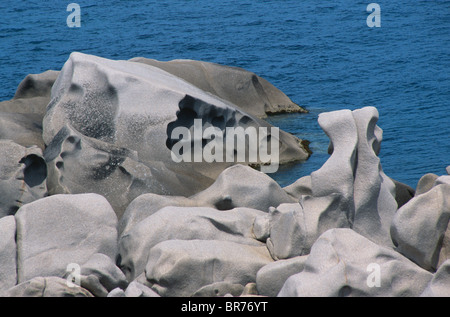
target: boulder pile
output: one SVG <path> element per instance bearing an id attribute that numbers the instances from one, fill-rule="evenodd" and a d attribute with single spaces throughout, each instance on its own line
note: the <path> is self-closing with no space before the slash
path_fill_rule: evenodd
<path id="1" fill-rule="evenodd" d="M 114 61 L 74 52 L 59 73 L 51 71 L 38 75 L 30 75 L 21 83 L 14 99 L 0 103 L 0 292 L 0 296 L 160 297 L 225 296 L 450 296 L 450 165 L 446 175 L 424 174 L 415 189 L 389 178 L 383 171 L 379 157 L 383 131 L 377 126 L 378 112 L 374 106 L 319 114 L 318 123 L 330 139 L 329 158 L 321 168 L 283 188 L 268 175 L 247 164 L 205 163 L 175 163 L 167 146 L 167 129 L 170 124 L 190 126 L 192 118 L 201 118 L 211 126 L 271 126 L 260 118 L 276 110 L 288 112 L 295 108 L 285 95 L 258 76 L 242 70 L 192 61 L 159 62 L 140 58 L 127 61 Z M 310 154 L 304 142 L 285 132 L 280 133 L 280 163 L 307 159 Z"/>

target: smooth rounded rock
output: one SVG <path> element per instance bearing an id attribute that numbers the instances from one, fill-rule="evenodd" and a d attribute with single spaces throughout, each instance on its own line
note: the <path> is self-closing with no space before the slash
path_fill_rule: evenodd
<path id="1" fill-rule="evenodd" d="M 247 245 L 262 246 L 262 242 L 255 240 L 252 229 L 255 218 L 260 215 L 265 214 L 261 211 L 247 208 L 238 208 L 231 210 L 223 211 L 207 207 L 174 207 L 170 206 L 163 208 L 135 225 L 126 233 L 121 236 L 119 241 L 120 267 L 125 273 L 129 281 L 133 279 L 144 271 L 149 252 L 154 246 L 161 242 L 168 240 L 204 240 L 231 241 Z"/>
<path id="2" fill-rule="evenodd" d="M 344 229 L 332 229 L 324 233 L 314 244 L 301 272 L 288 278 L 279 293 L 279 297 L 346 297 L 350 296 L 357 297 L 413 297 L 420 296 L 434 276 L 392 249 L 378 245 L 352 230 L 343 228 Z"/>
<path id="3" fill-rule="evenodd" d="M 16 224 L 14 216 L 7 216 L 0 219 L 0 295 L 2 291 L 10 288 L 16 285 L 17 281 L 17 263 L 16 256 L 17 252 L 16 243 Z"/>
<path id="4" fill-rule="evenodd" d="M 6 296 L 9 297 L 47 297 L 51 298 L 56 297 L 94 297 L 91 293 L 85 289 L 77 286 L 73 287 L 68 286 L 67 281 L 63 278 L 51 276 L 52 277 L 36 277 L 30 280 L 23 282 L 12 288 L 8 290 Z"/>
<path id="5" fill-rule="evenodd" d="M 450 185 L 446 184 L 442 184 L 434 187 L 426 192 L 415 197 L 409 202 L 397 211 L 392 223 L 391 232 L 392 239 L 398 251 L 425 269 L 433 271 L 437 269 L 438 263 L 450 258 L 448 238 L 444 242 L 444 238 L 447 234 L 450 217 Z"/>
<path id="6" fill-rule="evenodd" d="M 25 205 L 19 209 L 15 216 L 17 225 L 17 248 L 18 282 L 20 283 L 36 277 L 57 276 L 61 277 L 65 275 L 68 265 L 72 263 L 82 266 L 93 254 L 102 253 L 112 259 L 116 259 L 117 251 L 117 218 L 112 208 L 105 198 L 96 194 L 81 194 L 79 195 L 56 195 L 44 198 Z"/>
<path id="7" fill-rule="evenodd" d="M 244 110 L 258 117 L 265 117 L 269 114 L 299 112 L 306 113 L 305 109 L 300 107 L 291 100 L 281 91 L 275 87 L 266 80 L 255 74 L 241 68 L 226 66 L 208 62 L 189 60 L 175 60 L 164 62 L 141 57 L 131 58 L 130 61 L 142 63 L 158 67 L 187 81 L 199 88 L 235 104 Z"/>
<path id="8" fill-rule="evenodd" d="M 47 196 L 47 188 L 46 184 L 47 174 L 47 166 L 42 154 L 42 150 L 36 146 L 30 147 L 24 147 L 10 140 L 0 140 L 0 218 L 9 215 L 14 215 L 21 206 Z"/>
<path id="9" fill-rule="evenodd" d="M 217 282 L 245 285 L 256 281 L 256 274 L 259 269 L 272 261 L 265 246 L 252 246 L 226 241 L 204 240 L 169 240 L 160 243 L 151 249 L 146 267 L 146 276 L 148 281 L 153 284 L 152 288 L 162 296 L 191 296 L 204 286 Z"/>

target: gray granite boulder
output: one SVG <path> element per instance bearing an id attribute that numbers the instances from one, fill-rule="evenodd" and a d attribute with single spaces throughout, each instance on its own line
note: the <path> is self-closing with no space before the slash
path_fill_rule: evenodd
<path id="1" fill-rule="evenodd" d="M 440 265 L 438 269 L 433 275 L 433 277 L 427 287 L 421 295 L 423 297 L 450 297 L 450 260 L 446 260 L 445 262 Z"/>
<path id="2" fill-rule="evenodd" d="M 107 294 L 107 297 L 127 297 L 124 290 L 118 287 L 114 289 Z"/>
<path id="3" fill-rule="evenodd" d="M 245 286 L 244 285 L 226 282 L 214 282 L 214 283 L 204 286 L 197 290 L 191 297 L 222 297 L 230 293 L 232 296 L 241 296 L 244 291 Z"/>
<path id="4" fill-rule="evenodd" d="M 7 216 L 0 219 L 0 296 L 3 291 L 12 287 L 16 285 L 17 281 L 17 267 L 16 256 L 17 252 L 16 243 L 16 225 L 14 216 Z"/>
<path id="5" fill-rule="evenodd" d="M 405 204 L 411 200 L 415 195 L 415 190 L 411 187 L 405 184 L 400 182 L 393 179 L 391 179 L 393 182 L 395 186 L 395 199 L 397 203 L 398 208 L 402 207 Z"/>
<path id="6" fill-rule="evenodd" d="M 211 184 L 213 180 L 198 174 L 192 174 L 189 170 L 181 171 L 174 169 L 169 170 L 164 162 L 160 161 L 146 162 L 141 162 L 136 151 L 118 147 L 113 144 L 85 136 L 66 124 L 58 133 L 43 153 L 48 167 L 47 187 L 50 195 L 65 194 L 96 193 L 105 197 L 114 209 L 119 219 L 131 201 L 142 194 L 150 192 L 163 195 L 191 195 L 204 188 L 206 184 Z"/>
<path id="7" fill-rule="evenodd" d="M 425 269 L 432 271 L 436 270 L 441 263 L 450 258 L 449 231 L 448 226 L 450 218 L 450 184 L 443 184 L 435 186 L 426 192 L 417 196 L 398 210 L 392 222 L 391 233 L 392 239 L 395 244 L 398 251 Z"/>
<path id="8" fill-rule="evenodd" d="M 427 192 L 433 188 L 433 187 L 444 184 L 450 184 L 450 174 L 448 175 L 437 175 L 432 173 L 428 173 L 428 174 L 423 175 L 418 182 L 417 186 L 416 187 L 415 196 L 418 196 Z M 447 171 L 448 174 L 449 167 L 447 167 L 446 171 Z"/>
<path id="9" fill-rule="evenodd" d="M 286 193 L 272 178 L 265 174 L 252 168 L 239 164 L 237 164 L 224 170 L 209 187 L 190 197 L 159 195 L 151 193 L 141 195 L 131 202 L 126 209 L 119 223 L 119 231 L 121 235 L 137 223 L 164 207 L 170 206 L 189 207 L 208 207 L 220 210 L 229 210 L 240 207 L 255 209 L 268 212 L 270 207 L 277 206 L 283 203 L 290 203 L 295 202 L 295 199 Z"/>
<path id="10" fill-rule="evenodd" d="M 259 295 L 274 297 L 279 293 L 287 279 L 291 276 L 295 274 L 300 273 L 304 268 L 308 255 L 304 256 L 299 256 L 284 260 L 280 260 L 272 262 L 264 266 L 257 272 L 256 279 L 256 284 Z"/>
<path id="11" fill-rule="evenodd" d="M 118 228 L 119 236 L 126 234 L 133 226 L 165 207 L 211 207 L 209 206 L 203 206 L 198 202 L 187 197 L 181 196 L 177 196 L 161 195 L 153 193 L 141 194 L 128 205 L 119 221 Z"/>
<path id="12" fill-rule="evenodd" d="M 336 228 L 345 228 L 350 226 L 348 220 L 345 215 L 339 207 L 341 201 L 339 195 L 328 195 L 330 196 L 318 197 L 304 196 L 299 203 L 287 204 L 282 204 L 273 210 L 267 215 L 259 217 L 255 222 L 255 231 L 260 234 L 265 231 L 261 227 L 267 228 L 263 236 L 267 236 L 266 243 L 268 249 L 275 260 L 285 259 L 308 254 L 312 245 L 322 233 L 329 229 Z M 265 218 L 266 225 L 261 218 Z"/>
<path id="13" fill-rule="evenodd" d="M 343 110 L 319 114 L 318 122 L 330 139 L 329 152 L 331 156 L 319 169 L 284 188 L 285 193 L 294 199 L 296 203 L 279 205 L 270 213 L 257 221 L 258 238 L 265 240 L 273 258 L 282 259 L 308 254 L 312 245 L 321 234 L 332 228 L 350 228 L 377 243 L 389 247 L 393 246 L 390 235 L 390 226 L 398 206 L 396 198 L 397 190 L 393 181 L 384 174 L 378 155 L 382 138 L 382 130 L 376 125 L 378 113 L 375 107 L 367 107 L 353 111 Z"/>
<path id="14" fill-rule="evenodd" d="M 127 61 L 115 61 L 79 53 L 72 53 L 62 69 L 52 89 L 51 99 L 43 121 L 43 140 L 47 146 L 64 126 L 68 125 L 85 136 L 113 144 L 118 147 L 136 151 L 141 162 L 161 161 L 168 165 L 169 170 L 173 165 L 183 170 L 189 170 L 215 179 L 222 170 L 235 162 L 227 162 L 212 164 L 189 162 L 173 162 L 171 149 L 179 140 L 173 139 L 172 133 L 176 127 L 193 128 L 194 119 L 202 119 L 202 130 L 212 126 L 224 131 L 226 127 L 264 127 L 270 130 L 272 126 L 266 122 L 243 111 L 233 104 L 206 92 L 179 78 L 156 67 L 144 64 Z M 299 139 L 280 130 L 278 137 L 271 132 L 266 138 L 272 142 L 280 142 L 279 163 L 307 159 L 310 155 Z M 209 140 L 201 138 L 202 148 Z"/>
<path id="15" fill-rule="evenodd" d="M 51 89 L 59 74 L 58 71 L 49 70 L 39 74 L 30 74 L 25 77 L 19 85 L 13 98 L 10 100 L 0 102 L 0 113 L 31 114 L 41 115 L 41 120 L 45 114 L 47 106 L 51 97 Z"/>
<path id="16" fill-rule="evenodd" d="M 68 286 L 67 280 L 60 277 L 51 276 L 49 277 L 36 277 L 21 283 L 10 289 L 6 292 L 6 297 L 48 297 L 52 298 L 57 297 L 95 297 L 87 290 L 79 286 L 72 287 Z"/>
<path id="17" fill-rule="evenodd" d="M 418 196 L 425 193 L 434 187 L 436 181 L 439 177 L 438 175 L 430 173 L 427 173 L 420 178 L 416 187 L 415 196 Z"/>
<path id="18" fill-rule="evenodd" d="M 284 187 L 283 189 L 290 195 L 298 200 L 305 195 L 312 195 L 311 175 L 307 175 L 302 177 L 290 185 Z M 410 200 L 415 196 L 415 190 L 411 187 L 405 184 L 395 180 L 391 179 L 395 186 L 395 199 L 399 208 Z"/>
<path id="19" fill-rule="evenodd" d="M 208 62 L 189 60 L 174 60 L 165 62 L 141 57 L 131 58 L 130 61 L 142 63 L 157 67 L 185 80 L 197 87 L 232 103 L 237 105 L 245 111 L 260 118 L 265 117 L 269 114 L 299 112 L 307 112 L 305 109 L 300 107 L 291 100 L 281 91 L 275 87 L 265 79 L 251 72 L 241 68 L 226 66 Z"/>
<path id="20" fill-rule="evenodd" d="M 127 290 L 124 290 L 118 287 L 114 289 L 108 293 L 107 297 L 131 297 L 135 298 L 140 297 L 146 298 L 144 297 L 162 297 L 153 290 L 145 285 L 140 283 L 136 281 L 132 281 L 129 285 L 126 289 Z"/>
<path id="21" fill-rule="evenodd" d="M 324 233 L 314 244 L 301 272 L 288 278 L 279 293 L 280 297 L 292 296 L 307 297 L 339 297 L 343 296 L 366 297 L 401 297 L 408 296 L 413 297 L 420 296 L 424 291 L 433 277 L 431 273 L 421 268 L 394 250 L 377 244 L 350 229 L 332 229 Z"/>
<path id="22" fill-rule="evenodd" d="M 242 244 L 258 246 L 263 246 L 264 244 L 256 240 L 253 234 L 253 227 L 254 219 L 264 213 L 258 210 L 246 208 L 238 208 L 231 210 L 223 211 L 208 207 L 165 207 L 157 212 L 149 216 L 135 225 L 128 231 L 121 235 L 119 242 L 119 263 L 120 267 L 125 273 L 129 281 L 131 281 L 144 271 L 148 255 L 152 247 L 161 242 L 168 240 L 215 240 L 235 242 Z"/>
<path id="23" fill-rule="evenodd" d="M 312 195 L 311 175 L 307 175 L 300 178 L 296 181 L 290 185 L 284 187 L 283 189 L 291 196 L 297 200 L 298 200 L 304 195 Z"/>
<path id="24" fill-rule="evenodd" d="M 294 198 L 286 193 L 272 178 L 265 174 L 250 167 L 238 164 L 226 169 L 220 174 L 212 185 L 197 194 L 189 198 L 200 203 L 198 204 L 213 206 L 218 209 L 223 210 L 231 209 L 237 207 L 245 207 L 268 212 L 270 207 L 276 207 L 283 203 L 291 203 L 296 202 Z"/>
<path id="25" fill-rule="evenodd" d="M 135 280 L 129 284 L 125 291 L 125 296 L 128 297 L 160 297 L 160 295 L 158 294 L 150 288 L 143 284 Z"/>
<path id="26" fill-rule="evenodd" d="M 46 180 L 47 176 L 47 167 L 40 148 L 35 146 L 31 147 L 24 147 L 10 140 L 0 140 L 0 218 L 9 215 L 14 215 L 20 207 L 35 200 L 45 197 L 47 194 Z"/>
<path id="27" fill-rule="evenodd" d="M 146 278 L 152 285 L 152 289 L 162 296 L 191 296 L 204 286 L 217 282 L 245 285 L 255 281 L 258 270 L 262 267 L 273 261 L 265 247 L 261 246 L 244 245 L 237 242 L 212 240 L 168 240 L 158 244 L 150 250 L 145 270 Z"/>
<path id="28" fill-rule="evenodd" d="M 17 262 L 18 284 L 36 277 L 56 276 L 61 277 L 66 273 L 68 265 L 72 263 L 81 265 L 97 253 L 102 253 L 115 260 L 117 253 L 117 218 L 112 208 L 105 198 L 96 194 L 82 194 L 78 195 L 56 195 L 44 198 L 22 206 L 15 215 L 17 227 Z"/>
<path id="29" fill-rule="evenodd" d="M 80 286 L 89 291 L 96 297 L 106 297 L 110 291 L 116 288 L 126 289 L 128 285 L 128 283 L 124 274 L 114 263 L 110 257 L 104 254 L 96 253 L 91 256 L 85 263 L 80 266 Z M 65 277 L 67 278 L 67 273 Z"/>
<path id="30" fill-rule="evenodd" d="M 355 178 L 353 187 L 355 211 L 351 221 L 352 225 L 352 229 L 382 245 L 389 246 L 393 246 L 389 234 L 392 220 L 398 208 L 396 197 L 396 188 L 394 182 L 384 174 L 378 155 L 382 138 L 382 130 L 376 124 L 378 120 L 378 112 L 376 108 L 372 107 L 367 107 L 352 111 L 358 131 L 357 162 L 354 167 L 355 173 Z"/>
<path id="31" fill-rule="evenodd" d="M 6 139 L 11 140 L 20 145 L 27 147 L 36 146 L 44 150 L 44 144 L 42 138 L 42 116 L 38 114 L 5 113 L 0 113 L 0 139 Z"/>
<path id="32" fill-rule="evenodd" d="M 13 99 L 0 102 L 0 139 L 9 139 L 23 146 L 29 147 L 34 145 L 44 150 L 44 143 L 42 137 L 42 121 L 45 114 L 47 105 L 50 101 L 51 88 L 60 72 L 50 70 L 39 74 L 28 74 L 25 78 L 19 85 Z"/>

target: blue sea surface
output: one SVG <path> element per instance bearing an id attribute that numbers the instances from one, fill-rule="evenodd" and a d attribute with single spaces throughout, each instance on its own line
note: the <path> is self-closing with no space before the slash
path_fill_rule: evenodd
<path id="1" fill-rule="evenodd" d="M 377 1 L 381 8 L 381 27 L 369 28 L 366 23 L 368 1 L 336 0 L 332 1 L 296 0 L 233 0 L 211 1 L 202 0 L 140 1 L 133 0 L 101 1 L 74 0 L 81 6 L 81 28 L 69 28 L 66 23 L 68 1 L 58 0 L 41 1 L 35 0 L 21 1 L 1 0 L 0 8 L 0 101 L 12 98 L 19 83 L 29 73 L 40 73 L 49 69 L 60 70 L 72 51 L 77 51 L 113 59 L 128 59 L 139 56 L 162 60 L 181 59 L 195 59 L 245 68 L 265 78 L 288 95 L 292 100 L 308 109 L 310 114 L 277 115 L 267 119 L 273 124 L 299 137 L 311 141 L 312 156 L 306 163 L 284 166 L 272 177 L 285 186 L 321 167 L 327 159 L 328 138 L 317 124 L 317 117 L 320 112 L 376 106 L 380 114 L 379 126 L 384 130 L 380 159 L 383 169 L 388 176 L 414 187 L 421 176 L 427 173 L 444 174 L 450 159 L 450 0 Z"/>

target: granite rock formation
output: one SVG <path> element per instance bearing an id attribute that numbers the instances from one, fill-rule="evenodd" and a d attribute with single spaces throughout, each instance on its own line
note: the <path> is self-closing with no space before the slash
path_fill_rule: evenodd
<path id="1" fill-rule="evenodd" d="M 173 162 L 171 148 L 180 140 L 171 138 L 174 128 L 182 127 L 192 129 L 195 119 L 201 120 L 202 130 L 212 126 L 224 132 L 229 127 L 257 128 L 264 127 L 269 131 L 272 126 L 264 121 L 245 112 L 235 105 L 206 92 L 175 76 L 153 66 L 127 61 L 114 61 L 74 52 L 62 69 L 51 90 L 51 99 L 43 120 L 43 140 L 47 147 L 45 153 L 51 173 L 49 191 L 53 194 L 68 194 L 79 193 L 86 189 L 104 195 L 111 203 L 120 217 L 127 205 L 140 194 L 149 193 L 182 196 L 192 195 L 210 186 L 222 171 L 235 163 L 230 161 L 200 164 L 188 161 Z M 279 142 L 279 163 L 308 159 L 310 154 L 299 139 L 280 130 L 278 138 L 269 132 L 267 137 L 270 142 Z M 84 166 L 79 169 L 74 161 L 83 161 Z M 203 139 L 199 142 L 204 147 L 207 140 Z M 262 164 L 257 162 L 247 162 L 253 164 Z"/>
<path id="2" fill-rule="evenodd" d="M 446 170 L 448 175 L 425 174 L 413 189 L 384 175 L 379 156 L 383 130 L 377 125 L 378 112 L 374 107 L 321 113 L 317 122 L 330 139 L 329 158 L 321 168 L 283 188 L 268 175 L 244 163 L 176 163 L 171 159 L 170 148 L 180 141 L 167 136 L 177 127 L 192 128 L 194 118 L 201 118 L 207 127 L 271 127 L 259 117 L 287 104 L 285 97 L 256 75 L 243 70 L 192 61 L 157 62 L 148 60 L 113 61 L 74 52 L 60 72 L 52 71 L 26 77 L 12 100 L 0 103 L 0 286 L 0 296 L 19 297 L 58 297 L 268 296 L 450 296 L 450 165 Z M 280 142 L 280 163 L 305 159 L 310 155 L 299 139 L 281 132 L 272 142 Z M 218 79 L 231 77 L 229 83 Z M 255 105 L 244 106 L 252 99 Z"/>
<path id="3" fill-rule="evenodd" d="M 182 79 L 205 91 L 215 95 L 236 105 L 245 111 L 260 118 L 265 118 L 268 114 L 283 113 L 290 113 L 297 112 L 304 113 L 308 111 L 290 100 L 285 94 L 263 78 L 253 73 L 241 68 L 222 65 L 207 62 L 190 60 L 175 60 L 164 62 L 141 57 L 136 57 L 129 61 L 142 63 L 157 67 Z M 222 80 L 226 78 L 229 80 Z"/>

